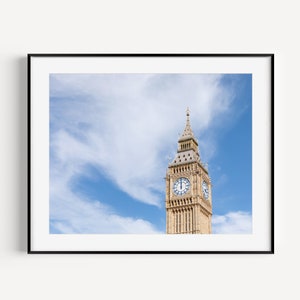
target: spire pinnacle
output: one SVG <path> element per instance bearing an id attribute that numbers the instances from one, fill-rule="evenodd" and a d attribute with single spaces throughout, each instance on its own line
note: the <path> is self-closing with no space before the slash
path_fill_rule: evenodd
<path id="1" fill-rule="evenodd" d="M 181 134 L 180 140 L 183 139 L 194 137 L 194 136 L 190 123 L 190 118 L 189 120 L 190 113 L 189 109 L 187 106 L 186 115 L 186 125 L 182 135 Z"/>

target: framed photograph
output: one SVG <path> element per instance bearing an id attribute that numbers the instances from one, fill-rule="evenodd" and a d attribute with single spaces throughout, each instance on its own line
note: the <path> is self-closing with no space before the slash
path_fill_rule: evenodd
<path id="1" fill-rule="evenodd" d="M 168 254 L 177 253 L 274 253 L 274 54 L 28 54 L 28 253 L 164 253 Z"/>

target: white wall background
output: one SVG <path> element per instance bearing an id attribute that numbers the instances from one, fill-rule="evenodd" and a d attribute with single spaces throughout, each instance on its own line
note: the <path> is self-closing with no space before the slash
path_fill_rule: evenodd
<path id="1" fill-rule="evenodd" d="M 300 26 L 298 1 L 264 1 L 260 0 L 244 1 L 237 0 L 179 1 L 97 0 L 74 1 L 0 0 L 0 125 L 1 134 L 0 177 L 0 299 L 189 299 L 241 299 L 299 299 L 300 295 L 298 287 L 299 269 L 299 193 L 299 135 L 298 131 L 300 100 L 299 85 L 300 53 L 299 30 Z M 27 123 L 26 53 L 52 53 L 131 53 L 256 53 L 260 52 L 275 53 L 275 65 L 276 77 L 275 88 L 276 120 L 275 177 L 276 225 L 275 229 L 276 255 L 26 255 L 27 170 L 26 166 L 27 150 Z"/>

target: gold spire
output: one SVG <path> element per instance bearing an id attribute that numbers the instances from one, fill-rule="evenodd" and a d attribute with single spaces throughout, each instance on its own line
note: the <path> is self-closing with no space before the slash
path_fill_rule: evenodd
<path id="1" fill-rule="evenodd" d="M 187 106 L 186 115 L 186 125 L 184 130 L 179 140 L 190 138 L 194 138 L 194 136 L 190 123 L 190 118 L 189 120 L 190 113 L 189 109 Z"/>

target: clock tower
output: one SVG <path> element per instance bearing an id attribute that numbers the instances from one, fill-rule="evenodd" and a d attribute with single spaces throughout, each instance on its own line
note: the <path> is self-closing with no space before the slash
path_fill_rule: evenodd
<path id="1" fill-rule="evenodd" d="M 177 153 L 174 159 L 168 166 L 166 177 L 166 234 L 211 234 L 212 205 L 211 182 L 208 172 L 207 166 L 204 165 L 200 158 L 198 144 L 191 128 L 189 116 L 191 114 L 187 108 L 186 117 L 186 125 L 184 130 L 178 141 L 178 146 Z"/>

